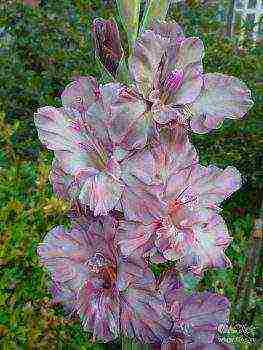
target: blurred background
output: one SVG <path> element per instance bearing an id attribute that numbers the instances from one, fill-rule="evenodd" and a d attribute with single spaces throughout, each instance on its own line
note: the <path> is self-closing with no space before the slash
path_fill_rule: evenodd
<path id="1" fill-rule="evenodd" d="M 67 204 L 53 195 L 48 179 L 49 170 L 53 154 L 44 150 L 39 143 L 33 121 L 33 114 L 38 107 L 49 105 L 60 106 L 60 95 L 66 85 L 75 77 L 82 75 L 92 75 L 100 79 L 100 69 L 95 63 L 90 28 L 94 17 L 117 17 L 114 0 L 30 0 L 18 1 L 0 0 L 0 250 L 0 349 L 118 349 L 118 343 L 105 345 L 99 344 L 93 345 L 89 340 L 91 336 L 82 330 L 79 322 L 67 316 L 60 305 L 53 305 L 48 286 L 49 276 L 39 265 L 36 250 L 38 243 L 42 241 L 47 231 L 59 224 L 69 225 L 66 216 Z M 227 296 L 232 304 L 230 326 L 231 342 L 235 344 L 237 349 L 258 349 L 262 340 L 262 295 L 260 255 L 262 248 L 262 186 L 260 179 L 262 144 L 262 93 L 263 77 L 262 72 L 263 4 L 261 0 L 173 1 L 168 17 L 181 24 L 187 35 L 198 36 L 204 41 L 206 52 L 204 63 L 206 72 L 219 72 L 236 76 L 246 82 L 252 92 L 255 105 L 243 121 L 227 121 L 222 128 L 208 135 L 194 135 L 193 140 L 200 153 L 201 162 L 206 165 L 211 163 L 221 167 L 231 165 L 237 167 L 243 175 L 243 187 L 223 205 L 223 214 L 234 240 L 226 252 L 233 264 L 233 269 L 208 271 L 198 289 L 213 291 Z M 158 275 L 163 267 L 153 266 L 154 272 Z"/>

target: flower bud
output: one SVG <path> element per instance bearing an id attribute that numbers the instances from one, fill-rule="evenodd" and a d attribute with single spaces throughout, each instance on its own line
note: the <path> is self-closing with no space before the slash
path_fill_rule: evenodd
<path id="1" fill-rule="evenodd" d="M 121 45 L 119 33 L 117 25 L 114 21 L 108 20 L 99 19 L 95 19 L 93 23 L 92 31 L 93 35 L 94 43 L 97 56 L 104 66 L 113 77 L 116 77 L 119 64 L 123 54 L 123 51 Z"/>

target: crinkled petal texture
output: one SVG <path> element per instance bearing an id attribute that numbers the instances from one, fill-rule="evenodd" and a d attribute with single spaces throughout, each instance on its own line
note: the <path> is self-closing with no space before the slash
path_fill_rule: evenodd
<path id="1" fill-rule="evenodd" d="M 161 136 L 161 143 L 156 145 L 153 149 L 155 175 L 159 182 L 159 190 L 152 193 L 155 212 L 152 217 L 144 215 L 133 218 L 133 222 L 123 221 L 118 228 L 117 241 L 123 254 L 128 255 L 142 253 L 153 257 L 155 261 L 173 260 L 183 266 L 191 269 L 196 274 L 201 274 L 204 269 L 210 267 L 224 268 L 230 266 L 230 261 L 224 256 L 224 251 L 231 241 L 226 225 L 218 213 L 220 209 L 219 204 L 241 186 L 241 176 L 235 168 L 229 167 L 223 170 L 214 166 L 204 167 L 198 164 L 197 154 L 193 146 L 187 141 L 180 144 L 173 141 L 173 132 Z"/>
<path id="2" fill-rule="evenodd" d="M 78 312 L 84 326 L 88 329 L 93 331 L 95 336 L 103 339 L 107 341 L 117 336 L 119 330 L 118 326 L 119 308 L 116 296 L 114 296 L 114 291 L 111 287 L 111 282 L 114 275 L 114 271 L 116 264 L 116 257 L 113 243 L 116 226 L 116 221 L 110 217 L 89 222 L 83 218 L 82 223 L 75 223 L 71 231 L 67 232 L 62 227 L 58 227 L 50 231 L 45 238 L 44 243 L 39 246 L 38 251 L 41 261 L 50 271 L 53 279 L 62 289 L 68 293 L 74 292 L 74 310 Z M 84 297 L 88 292 L 89 298 Z M 88 309 L 88 316 L 85 315 Z M 82 293 L 85 289 L 85 295 Z"/>
<path id="3" fill-rule="evenodd" d="M 235 347 L 229 344 L 218 343 L 214 343 L 208 344 L 197 342 L 187 344 L 183 343 L 183 344 L 173 340 L 174 339 L 169 339 L 171 340 L 168 340 L 160 346 L 157 346 L 152 349 L 155 350 L 235 350 Z"/>
<path id="4" fill-rule="evenodd" d="M 170 342 L 173 337 L 174 342 L 179 341 L 186 343 L 198 343 L 209 344 L 214 342 L 215 334 L 219 326 L 227 323 L 229 315 L 230 304 L 226 298 L 216 294 L 208 292 L 194 294 L 190 296 L 185 293 L 177 279 L 175 270 L 172 269 L 166 272 L 159 286 L 160 290 L 163 294 L 167 303 L 170 314 L 174 321 L 174 325 L 170 335 Z"/>
<path id="5" fill-rule="evenodd" d="M 204 83 L 201 94 L 200 94 L 191 107 L 192 118 L 191 121 L 191 127 L 194 132 L 201 133 L 206 133 L 212 130 L 220 127 L 225 118 L 235 119 L 239 119 L 243 117 L 253 105 L 253 102 L 251 98 L 251 92 L 243 82 L 234 77 L 217 73 L 217 74 L 210 73 L 204 75 Z"/>
<path id="6" fill-rule="evenodd" d="M 95 215 L 105 215 L 114 208 L 121 196 L 123 190 L 123 186 L 120 180 L 120 166 L 111 153 L 111 144 L 107 132 L 107 119 L 110 100 L 114 99 L 115 94 L 116 84 L 109 84 L 100 89 L 95 85 L 94 79 L 88 78 L 80 78 L 79 80 L 68 86 L 62 95 L 62 100 L 65 107 L 59 109 L 51 107 L 40 108 L 35 116 L 35 123 L 37 127 L 40 140 L 49 149 L 53 150 L 60 166 L 66 174 L 73 176 L 79 185 L 78 199 L 85 205 L 89 205 L 90 209 L 94 211 Z"/>
<path id="7" fill-rule="evenodd" d="M 39 246 L 38 251 L 42 264 L 50 270 L 54 283 L 52 291 L 54 298 L 54 302 L 62 302 L 67 310 L 76 312 L 79 316 L 84 327 L 93 333 L 93 336 L 107 342 L 117 337 L 122 333 L 139 341 L 160 343 L 167 337 L 172 326 L 171 320 L 165 310 L 165 303 L 162 294 L 156 292 L 156 281 L 151 271 L 143 259 L 126 258 L 119 256 L 114 241 L 117 222 L 111 217 L 88 220 L 84 218 L 73 223 L 73 227 L 69 232 L 60 226 L 50 231 L 45 238 L 44 243 Z"/>
<path id="8" fill-rule="evenodd" d="M 117 287 L 120 293 L 121 323 L 122 332 L 129 337 L 134 338 L 138 341 L 144 343 L 160 343 L 167 337 L 172 326 L 171 320 L 165 310 L 165 304 L 163 296 L 158 292 L 156 290 L 156 282 L 153 274 L 145 262 L 141 259 L 135 259 L 132 257 L 127 258 L 121 257 L 119 260 L 118 270 Z"/>

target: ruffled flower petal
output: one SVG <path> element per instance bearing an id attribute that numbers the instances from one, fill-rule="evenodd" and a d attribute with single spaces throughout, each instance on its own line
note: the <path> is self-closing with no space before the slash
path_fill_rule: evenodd
<path id="1" fill-rule="evenodd" d="M 54 151 L 57 159 L 65 171 L 71 175 L 75 175 L 79 172 L 84 171 L 90 174 L 94 173 L 98 168 L 103 167 L 105 161 L 106 153 L 105 149 L 101 146 L 96 138 L 86 131 L 85 127 L 80 120 L 70 114 L 65 110 L 61 108 L 59 109 L 52 107 L 43 107 L 38 110 L 37 114 L 35 114 L 35 124 L 37 128 L 39 137 L 42 143 L 49 149 Z"/>
<path id="2" fill-rule="evenodd" d="M 65 200 L 71 201 L 73 199 L 78 198 L 79 192 L 80 191 L 79 184 L 76 180 L 72 175 L 66 173 L 59 165 L 58 159 L 54 159 L 51 169 L 49 178 L 51 183 L 52 184 L 54 193 L 59 197 Z"/>
<path id="3" fill-rule="evenodd" d="M 191 103 L 193 103 L 200 94 L 203 84 L 203 80 L 202 67 L 199 63 L 197 64 L 192 64 L 188 65 L 184 71 L 184 75 L 179 89 L 173 93 L 171 100 L 171 104 L 178 105 L 185 105 Z"/>
<path id="4" fill-rule="evenodd" d="M 100 215 L 107 215 L 109 211 L 113 209 L 121 197 L 124 187 L 124 185 L 119 178 L 115 178 L 110 174 L 104 173 L 100 173 L 96 175 L 88 178 L 87 178 L 81 190 L 79 195 L 79 199 L 81 203 L 89 205 L 90 209 L 93 211 L 95 216 Z"/>
<path id="5" fill-rule="evenodd" d="M 162 22 L 160 23 L 154 23 L 150 28 L 156 35 L 160 36 L 163 43 L 164 48 L 168 46 L 174 44 L 180 37 L 180 39 L 184 37 L 183 29 L 176 23 L 174 22 L 164 23 L 166 22 Z"/>
<path id="6" fill-rule="evenodd" d="M 225 118 L 236 119 L 241 119 L 246 114 L 253 104 L 250 91 L 245 84 L 237 78 L 217 73 L 217 74 L 210 73 L 204 75 L 204 85 L 200 95 L 191 107 L 191 111 L 193 116 L 191 120 L 191 127 L 194 132 L 201 133 L 206 133 L 219 127 Z"/>
<path id="7" fill-rule="evenodd" d="M 176 343 L 176 339 L 179 335 L 177 341 L 185 343 L 213 343 L 216 332 L 220 325 L 226 324 L 228 320 L 230 304 L 226 298 L 216 294 L 208 292 L 194 294 L 190 296 L 185 293 L 182 288 L 182 284 L 177 280 L 175 270 L 171 269 L 165 273 L 159 287 L 160 292 L 165 296 L 170 314 L 174 321 L 174 325 L 170 335 L 169 344 Z"/>
<path id="8" fill-rule="evenodd" d="M 242 183 L 242 179 L 241 175 L 237 169 L 230 166 L 223 170 L 215 166 L 211 165 L 205 167 L 198 164 L 192 167 L 191 172 L 189 175 L 188 185 L 184 192 L 180 197 L 183 202 L 191 200 L 194 200 L 197 207 L 208 207 L 217 209 L 221 202 L 228 198 L 236 191 L 240 188 Z"/>
<path id="9" fill-rule="evenodd" d="M 122 180 L 125 185 L 121 200 L 125 218 L 129 220 L 137 220 L 145 223 L 150 222 L 160 215 L 160 211 L 162 211 L 163 204 L 158 198 L 158 194 L 161 190 L 158 179 L 156 178 L 155 167 L 155 162 L 152 154 L 148 151 L 139 151 L 122 163 Z"/>
<path id="10" fill-rule="evenodd" d="M 144 261 L 140 259 L 126 258 L 120 262 L 118 271 L 119 271 L 118 281 L 117 284 L 121 293 L 120 292 L 121 314 L 121 322 L 122 332 L 126 335 L 142 343 L 160 343 L 167 337 L 172 326 L 171 320 L 165 310 L 165 304 L 163 296 L 160 293 L 156 292 L 156 282 L 153 274 Z"/>

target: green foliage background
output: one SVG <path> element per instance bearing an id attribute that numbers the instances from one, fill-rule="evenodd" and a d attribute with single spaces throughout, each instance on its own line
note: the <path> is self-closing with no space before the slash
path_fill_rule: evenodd
<path id="1" fill-rule="evenodd" d="M 60 94 L 67 83 L 78 75 L 93 75 L 100 78 L 99 68 L 95 63 L 90 33 L 90 26 L 94 17 L 108 18 L 117 14 L 111 1 L 87 0 L 42 1 L 42 6 L 34 9 L 12 0 L 0 3 L 0 112 L 0 198 L 0 349 L 107 349 L 110 345 L 93 344 L 89 341 L 90 335 L 83 331 L 78 322 L 67 316 L 59 305 L 53 305 L 48 288 L 49 277 L 39 265 L 36 250 L 38 243 L 42 241 L 46 232 L 58 224 L 68 224 L 66 217 L 67 205 L 53 195 L 47 178 L 53 154 L 41 149 L 33 123 L 33 114 L 38 107 L 48 105 L 60 106 Z M 226 73 L 242 78 L 252 90 L 255 106 L 246 119 L 238 122 L 227 121 L 221 129 L 204 136 L 194 136 L 193 141 L 198 148 L 203 165 L 212 163 L 222 167 L 229 165 L 236 166 L 244 176 L 243 187 L 224 204 L 223 214 L 234 240 L 226 252 L 233 263 L 233 269 L 207 272 L 199 288 L 213 291 L 226 295 L 232 303 L 231 323 L 245 322 L 256 341 L 260 343 L 260 296 L 262 292 L 259 287 L 260 266 L 252 277 L 253 286 L 246 310 L 241 315 L 237 284 L 239 275 L 245 263 L 254 217 L 258 214 L 261 201 L 260 194 L 260 157 L 261 149 L 260 120 L 262 116 L 262 77 L 261 72 L 262 52 L 259 46 L 244 39 L 243 48 L 239 48 L 237 38 L 228 39 L 223 36 L 224 25 L 216 20 L 217 6 L 204 8 L 193 1 L 191 7 L 184 9 L 174 6 L 169 16 L 183 25 L 187 34 L 201 37 L 206 45 L 205 71 Z M 239 338 L 240 348 L 246 348 L 246 340 Z M 153 267 L 157 274 L 161 272 L 161 267 Z M 234 326 L 232 332 L 239 335 Z M 112 346 L 115 350 L 118 344 Z"/>

